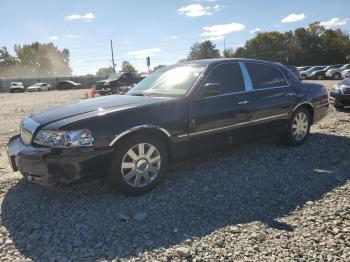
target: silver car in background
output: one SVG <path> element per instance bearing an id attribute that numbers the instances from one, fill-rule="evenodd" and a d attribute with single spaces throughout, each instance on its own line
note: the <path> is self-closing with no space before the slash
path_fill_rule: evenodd
<path id="1" fill-rule="evenodd" d="M 27 92 L 35 92 L 46 91 L 50 91 L 51 89 L 51 85 L 46 83 L 36 83 L 32 85 L 27 88 Z"/>
<path id="2" fill-rule="evenodd" d="M 344 70 L 341 74 L 343 79 L 346 79 L 344 78 L 350 77 L 350 69 L 346 69 L 348 70 Z"/>
<path id="3" fill-rule="evenodd" d="M 317 71 L 322 70 L 327 67 L 325 66 L 314 66 L 304 71 L 302 71 L 300 72 L 301 78 L 302 79 L 304 80 L 312 78 L 312 73 Z"/>
<path id="4" fill-rule="evenodd" d="M 342 72 L 348 69 L 350 69 L 350 64 L 345 64 L 345 65 L 339 68 L 335 69 L 328 70 L 326 73 L 326 78 L 331 79 L 338 80 L 342 79 Z"/>

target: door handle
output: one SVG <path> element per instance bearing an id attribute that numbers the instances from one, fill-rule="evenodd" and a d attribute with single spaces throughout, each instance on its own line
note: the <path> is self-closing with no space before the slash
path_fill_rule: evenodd
<path id="1" fill-rule="evenodd" d="M 245 105 L 249 103 L 249 101 L 245 100 L 246 101 L 242 101 L 238 102 L 238 105 Z"/>
<path id="2" fill-rule="evenodd" d="M 296 93 L 292 92 L 291 93 L 287 93 L 286 96 L 296 96 Z"/>

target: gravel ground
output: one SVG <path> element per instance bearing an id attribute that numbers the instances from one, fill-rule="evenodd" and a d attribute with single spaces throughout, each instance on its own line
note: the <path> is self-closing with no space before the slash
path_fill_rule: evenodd
<path id="1" fill-rule="evenodd" d="M 2 155 L 0 161 L 0 201 L 1 205 L 0 228 L 0 261 L 117 261 L 121 260 L 144 261 L 350 261 L 350 111 L 338 112 L 331 106 L 328 116 L 312 128 L 312 135 L 303 147 L 291 148 L 282 146 L 273 138 L 201 156 L 175 164 L 165 182 L 154 191 L 144 196 L 136 198 L 127 197 L 113 191 L 100 179 L 63 187 L 42 187 L 22 180 L 18 173 L 13 173 L 7 163 L 5 152 L 8 138 L 17 131 L 21 119 L 32 112 L 51 106 L 77 100 L 83 96 L 83 91 L 51 92 L 26 94 L 0 94 L 0 151 Z M 323 82 L 329 89 L 335 82 Z"/>

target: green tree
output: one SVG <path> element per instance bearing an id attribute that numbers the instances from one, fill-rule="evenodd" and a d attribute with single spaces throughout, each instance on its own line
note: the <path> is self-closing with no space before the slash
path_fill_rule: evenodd
<path id="1" fill-rule="evenodd" d="M 51 43 L 42 43 L 36 42 L 31 44 L 21 46 L 17 44 L 15 47 L 16 57 L 20 62 L 21 69 L 24 76 L 38 76 L 42 77 L 57 76 L 71 76 L 72 71 L 69 65 L 69 49 L 64 49 L 61 51 L 55 46 Z"/>
<path id="2" fill-rule="evenodd" d="M 200 43 L 197 42 L 191 47 L 190 52 L 187 57 L 188 62 L 189 61 L 194 60 L 208 59 L 212 58 L 216 58 L 220 57 L 220 53 L 216 46 L 212 41 L 208 40 L 207 40 Z"/>
<path id="3" fill-rule="evenodd" d="M 318 21 L 305 28 L 298 28 L 293 31 L 288 31 L 283 33 L 279 32 L 266 32 L 257 34 L 255 37 L 247 41 L 244 46 L 237 49 L 232 57 L 245 57 L 265 60 L 276 61 L 286 64 L 301 65 L 333 64 L 340 63 L 346 63 L 346 55 L 350 53 L 350 41 L 349 36 L 339 29 L 325 29 Z"/>
<path id="4" fill-rule="evenodd" d="M 111 67 L 105 67 L 98 69 L 97 73 L 96 71 L 96 76 L 101 77 L 109 77 L 112 73 L 113 75 L 114 71 L 113 67 L 109 66 Z"/>
<path id="5" fill-rule="evenodd" d="M 122 67 L 121 71 L 123 72 L 130 73 L 134 75 L 138 74 L 137 73 L 137 71 L 132 64 L 129 64 L 131 63 L 127 61 L 123 61 L 122 66 Z"/>
<path id="6" fill-rule="evenodd" d="M 227 48 L 229 49 L 225 49 L 223 52 L 223 57 L 228 58 L 233 58 L 235 54 L 234 50 L 231 48 Z"/>

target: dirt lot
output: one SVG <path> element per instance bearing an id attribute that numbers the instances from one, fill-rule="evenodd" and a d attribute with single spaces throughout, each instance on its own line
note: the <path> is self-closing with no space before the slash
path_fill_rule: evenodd
<path id="1" fill-rule="evenodd" d="M 97 260 L 170 261 L 230 261 L 234 260 L 259 261 L 291 260 L 296 261 L 350 261 L 350 111 L 338 112 L 331 106 L 327 117 L 313 127 L 311 136 L 305 146 L 294 148 L 283 147 L 274 138 L 202 156 L 176 164 L 164 183 L 151 193 L 138 198 L 125 197 L 109 188 L 103 181 L 97 180 L 64 187 L 42 187 L 22 180 L 20 175 L 11 171 L 5 154 L 8 138 L 17 132 L 21 119 L 31 113 L 50 107 L 78 100 L 83 97 L 83 90 L 72 91 L 14 94 L 0 93 L 0 201 L 1 205 L 0 228 L 0 261 L 93 261 Z M 323 81 L 329 89 L 334 81 Z"/>

